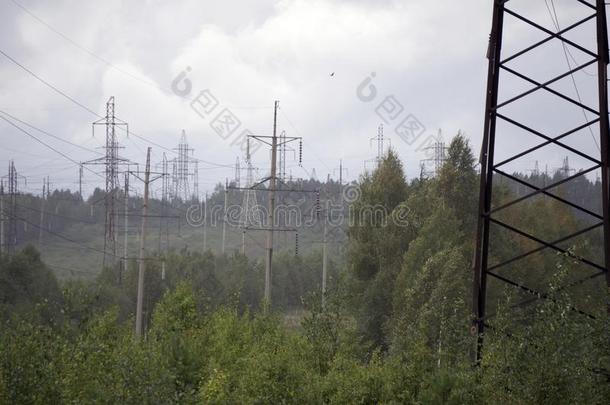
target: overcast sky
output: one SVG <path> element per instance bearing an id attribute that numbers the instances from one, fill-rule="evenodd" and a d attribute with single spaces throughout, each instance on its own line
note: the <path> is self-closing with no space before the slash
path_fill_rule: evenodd
<path id="1" fill-rule="evenodd" d="M 83 106 L 76 105 L 0 54 L 0 110 L 59 137 L 93 150 L 105 142 L 102 126 L 92 137 L 91 123 L 98 118 L 82 106 L 104 115 L 107 98 L 115 96 L 117 118 L 129 123 L 130 137 L 118 130 L 122 156 L 143 163 L 146 146 L 153 146 L 153 164 L 161 161 L 164 151 L 172 159 L 183 128 L 199 162 L 200 191 L 210 190 L 216 182 L 233 177 L 236 156 L 245 157 L 237 141 L 243 129 L 259 135 L 271 135 L 274 100 L 281 100 L 277 127 L 289 136 L 303 136 L 303 168 L 290 153 L 286 167 L 296 177 L 310 177 L 313 167 L 319 179 L 337 178 L 340 158 L 349 171 L 347 177 L 354 180 L 378 151 L 370 141 L 385 116 L 385 134 L 404 162 L 408 178 L 417 176 L 425 142 L 440 129 L 447 142 L 460 130 L 466 134 L 478 156 L 482 131 L 487 64 L 485 57 L 491 21 L 492 0 L 445 1 L 413 0 L 328 0 L 122 1 L 70 1 L 0 0 L 0 50 Z M 99 157 L 95 153 L 68 145 L 16 122 L 74 161 L 47 148 L 0 119 L 0 172 L 5 173 L 8 160 L 14 158 L 18 171 L 29 178 L 24 190 L 39 192 L 43 176 L 50 175 L 52 184 L 75 189 L 79 171 L 75 163 Z M 562 110 L 545 99 L 532 97 L 530 106 L 512 111 L 535 124 L 540 118 L 537 108 L 549 113 L 553 124 L 542 129 L 556 132 L 584 121 L 581 109 Z M 565 56 L 557 44 L 553 61 L 543 52 L 515 65 L 544 80 L 567 69 Z M 515 29 L 506 42 L 507 52 L 543 36 L 509 21 L 506 30 Z M 517 9 L 531 8 L 538 22 L 552 29 L 553 22 L 542 0 L 513 1 L 508 4 Z M 210 126 L 219 112 L 228 111 L 242 124 L 224 139 Z M 557 150 L 523 160 L 514 168 L 527 171 L 539 158 L 541 166 L 559 167 L 564 153 Z M 563 26 L 586 14 L 573 1 L 556 0 L 558 18 Z M 421 124 L 426 130 L 409 143 L 394 130 L 403 119 Z M 594 94 L 594 67 L 575 77 L 583 99 Z M 195 112 L 190 102 L 204 91 L 218 104 L 208 115 Z M 513 152 L 535 143 L 514 133 L 504 139 L 503 149 Z M 268 169 L 268 150 L 260 148 L 252 157 L 262 176 Z M 570 142 L 596 151 L 590 133 L 584 133 Z M 85 174 L 86 191 L 104 182 L 88 170 Z M 515 80 L 504 87 L 505 96 L 529 87 Z M 386 98 L 393 96 L 395 110 L 381 117 Z M 569 78 L 556 85 L 575 97 L 573 85 Z M 573 34 L 586 45 L 590 31 L 583 30 Z M 580 51 L 572 52 L 573 62 L 588 60 Z M 571 113 L 575 123 L 566 119 Z"/>

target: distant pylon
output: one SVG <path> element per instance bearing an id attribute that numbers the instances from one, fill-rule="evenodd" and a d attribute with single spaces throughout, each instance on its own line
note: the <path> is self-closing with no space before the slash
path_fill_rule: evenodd
<path id="1" fill-rule="evenodd" d="M 377 145 L 377 156 L 373 159 L 365 160 L 364 164 L 365 170 L 368 162 L 374 162 L 376 167 L 380 164 L 383 158 L 385 150 L 384 146 L 386 139 L 391 146 L 391 139 L 384 136 L 384 132 L 383 123 L 378 126 L 377 136 L 370 139 L 370 147 L 373 143 L 375 141 Z"/>
<path id="2" fill-rule="evenodd" d="M 240 218 L 240 225 L 242 228 L 242 232 L 245 234 L 248 228 L 253 226 L 258 227 L 262 227 L 262 221 L 257 201 L 256 191 L 252 188 L 254 185 L 254 177 L 253 173 L 254 171 L 249 153 L 247 151 L 246 160 L 247 170 L 245 190 L 243 198 L 243 203 Z"/>
<path id="3" fill-rule="evenodd" d="M 6 240 L 8 254 L 12 255 L 15 251 L 17 244 L 17 206 L 16 202 L 18 190 L 17 179 L 17 173 L 15 168 L 14 161 L 10 160 L 9 165 L 8 184 L 9 204 L 8 233 L 7 242 Z"/>
<path id="4" fill-rule="evenodd" d="M 439 128 L 437 139 L 435 143 L 423 149 L 425 153 L 429 157 L 420 161 L 425 177 L 433 177 L 437 175 L 447 158 L 447 152 L 448 148 L 446 147 L 442 137 L 442 132 Z"/>
<path id="5" fill-rule="evenodd" d="M 198 192 L 198 167 L 196 159 L 192 157 L 194 149 L 190 148 L 187 142 L 185 130 L 183 129 L 178 147 L 174 149 L 178 152 L 178 157 L 173 160 L 172 180 L 173 192 L 173 197 L 187 201 L 196 196 Z M 193 191 L 190 187 L 190 182 L 189 178 L 193 180 Z M 191 164 L 193 164 L 194 169 L 191 171 Z"/>
<path id="6" fill-rule="evenodd" d="M 280 187 L 286 180 L 286 162 L 287 158 L 286 154 L 287 150 L 286 135 L 286 131 L 281 131 L 279 138 L 279 160 L 278 175 L 278 179 L 280 183 Z"/>
<path id="7" fill-rule="evenodd" d="M 343 183 L 343 177 L 344 173 L 347 174 L 348 174 L 348 169 L 343 166 L 342 159 L 340 159 L 340 162 L 339 167 L 334 169 L 333 172 L 333 176 L 338 170 L 339 176 L 339 183 L 342 187 Z"/>
<path id="8" fill-rule="evenodd" d="M 569 160 L 568 156 L 565 156 L 562 161 L 562 165 L 559 171 L 565 178 L 569 177 L 571 173 L 575 171 L 575 169 L 570 168 Z"/>
<path id="9" fill-rule="evenodd" d="M 236 157 L 235 172 L 235 180 L 234 178 L 235 183 L 235 187 L 240 188 L 240 182 L 241 172 L 240 161 L 239 156 Z"/>

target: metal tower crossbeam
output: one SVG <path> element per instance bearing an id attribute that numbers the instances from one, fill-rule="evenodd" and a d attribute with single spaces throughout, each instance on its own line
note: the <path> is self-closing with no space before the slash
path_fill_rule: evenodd
<path id="1" fill-rule="evenodd" d="M 606 285 L 610 287 L 610 190 L 609 142 L 610 130 L 608 119 L 607 73 L 608 57 L 608 45 L 605 4 L 603 0 L 598 0 L 593 4 L 584 0 L 577 0 L 578 5 L 593 12 L 562 29 L 553 32 L 512 9 L 507 8 L 508 0 L 495 0 L 488 54 L 489 58 L 486 108 L 481 156 L 481 169 L 479 203 L 479 216 L 476 241 L 473 294 L 474 328 L 478 336 L 477 361 L 480 360 L 485 327 L 492 316 L 487 314 L 488 276 L 533 296 L 514 305 L 514 307 L 527 305 L 540 299 L 551 299 L 548 294 L 510 278 L 510 274 L 500 274 L 496 271 L 543 251 L 551 250 L 567 255 L 575 261 L 595 270 L 594 274 L 583 276 L 559 288 L 566 289 L 606 275 Z M 498 215 L 519 202 L 530 200 L 539 195 L 544 195 L 595 220 L 583 228 L 551 241 L 547 241 L 507 222 Z M 583 110 L 583 114 L 592 113 L 595 118 L 557 135 L 546 134 L 501 111 L 507 107 L 515 105 L 528 96 L 541 92 L 551 95 L 554 99 Z M 501 167 L 550 145 L 569 151 L 589 162 L 591 166 L 582 170 L 543 187 L 539 187 L 508 172 Z M 565 51 L 567 46 L 578 50 L 591 59 L 574 67 L 545 81 L 536 80 L 508 66 L 509 62 L 528 54 L 551 41 L 558 42 Z M 602 213 L 597 213 L 550 191 L 557 187 L 596 170 L 601 170 L 602 184 Z M 597 109 L 583 102 L 578 95 L 578 100 L 550 86 L 593 65 L 597 66 L 597 95 L 599 103 Z M 530 136 L 543 142 L 512 155 L 499 162 L 495 161 L 497 126 L 498 120 L 508 124 L 509 128 L 518 128 Z M 540 246 L 491 265 L 490 229 L 492 225 L 511 235 L 528 240 Z M 502 58 L 502 47 L 505 16 L 512 16 L 545 37 L 515 52 L 507 57 Z M 600 228 L 604 231 L 604 261 L 603 265 L 590 258 L 578 256 L 568 249 L 562 248 L 560 244 Z M 529 193 L 494 207 L 493 181 L 496 174 L 532 189 Z M 600 153 L 595 157 L 580 147 L 567 145 L 563 139 L 584 129 L 592 130 L 599 124 Z M 501 81 L 501 72 L 507 73 L 533 86 L 502 102 L 497 102 Z M 566 35 L 589 22 L 595 23 L 597 48 L 594 52 L 567 38 Z M 592 317 L 592 315 L 573 306 L 572 311 Z"/>

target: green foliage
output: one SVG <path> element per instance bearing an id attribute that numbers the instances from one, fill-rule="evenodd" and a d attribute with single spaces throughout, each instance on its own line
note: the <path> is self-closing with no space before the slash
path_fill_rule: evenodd
<path id="1" fill-rule="evenodd" d="M 292 251 L 278 251 L 274 258 L 272 307 L 261 309 L 264 269 L 263 263 L 236 252 L 218 255 L 211 251 L 171 250 L 146 262 L 145 337 L 135 338 L 133 328 L 138 263 L 105 268 L 94 281 L 67 281 L 60 286 L 35 249 L 29 247 L 11 257 L 0 256 L 0 403 L 119 403 L 123 404 L 208 403 L 422 404 L 501 403 L 606 403 L 610 393 L 607 377 L 610 369 L 610 326 L 605 313 L 608 293 L 594 277 L 576 288 L 563 288 L 584 275 L 574 256 L 599 253 L 604 240 L 588 234 L 568 245 L 569 255 L 534 254 L 505 268 L 511 276 L 546 293 L 541 300 L 528 302 L 514 289 L 504 295 L 491 293 L 482 365 L 473 368 L 471 357 L 475 342 L 471 334 L 471 262 L 476 211 L 477 181 L 474 157 L 466 139 L 458 133 L 449 146 L 447 161 L 435 178 L 406 181 L 397 155 L 391 150 L 375 171 L 360 178 L 361 198 L 352 204 L 345 264 L 331 253 L 330 276 L 324 307 L 320 298 L 321 254 L 317 247 L 297 256 Z M 500 213 L 500 218 L 528 232 L 552 241 L 589 223 L 552 199 L 538 198 Z M 538 245 L 494 229 L 491 242 L 502 245 L 491 259 L 494 263 Z M 57 192 L 58 210 L 69 215 L 89 215 L 79 197 Z M 498 178 L 497 201 L 509 201 L 521 192 Z M 222 202 L 223 186 L 219 186 L 211 200 Z M 580 181 L 579 190 L 599 186 Z M 337 193 L 341 186 L 331 182 L 327 187 Z M 598 318 L 584 317 L 579 311 L 593 312 Z M 304 187 L 319 188 L 320 184 L 310 180 Z M 561 194 L 575 197 L 574 190 L 560 190 Z M 104 220 L 98 211 L 91 220 Z"/>
<path id="2" fill-rule="evenodd" d="M 383 329 L 391 311 L 393 288 L 400 269 L 401 258 L 414 234 L 413 228 L 404 224 L 397 224 L 392 220 L 394 211 L 408 197 L 408 188 L 400 161 L 395 153 L 390 150 L 373 173 L 362 177 L 358 185 L 361 191 L 361 197 L 350 206 L 352 222 L 348 230 L 349 242 L 347 254 L 351 294 L 356 319 L 363 339 L 377 345 L 386 345 Z"/>
<path id="3" fill-rule="evenodd" d="M 61 393 L 57 383 L 61 375 L 62 345 L 60 335 L 48 326 L 42 325 L 36 325 L 26 321 L 5 321 L 2 326 L 2 333 L 0 337 L 0 389 L 0 398 L 5 397 L 10 400 L 6 403 L 26 403 L 39 404 L 60 402 Z"/>
<path id="4" fill-rule="evenodd" d="M 559 286 L 565 284 L 567 274 L 560 269 L 550 286 L 548 299 L 526 307 L 517 312 L 509 309 L 517 297 L 508 296 L 494 321 L 494 330 L 487 334 L 483 365 L 482 382 L 488 397 L 504 403 L 518 402 L 551 404 L 562 403 L 606 403 L 610 390 L 606 376 L 610 366 L 607 342 L 608 336 L 608 319 L 592 319 L 575 312 L 574 301 L 568 293 Z"/>
<path id="5" fill-rule="evenodd" d="M 0 319 L 6 319 L 10 317 L 28 317 L 51 323 L 58 320 L 62 299 L 61 291 L 53 273 L 44 265 L 37 250 L 33 246 L 28 246 L 10 258 L 0 256 Z"/>

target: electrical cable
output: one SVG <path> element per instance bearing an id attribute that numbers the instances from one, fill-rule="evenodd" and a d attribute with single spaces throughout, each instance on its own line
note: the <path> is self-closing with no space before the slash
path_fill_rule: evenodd
<path id="1" fill-rule="evenodd" d="M 551 6 L 550 8 L 548 0 L 545 0 L 545 4 L 555 27 L 558 33 L 560 30 L 560 26 L 554 2 L 554 0 L 550 0 Z M 583 104 L 580 92 L 577 85 L 575 78 L 574 73 L 570 73 L 571 80 L 578 100 L 580 104 Z M 567 46 L 563 40 L 561 43 L 565 59 L 569 70 L 572 70 L 572 65 L 569 58 Z M 590 125 L 589 124 L 588 129 L 594 142 L 597 149 L 601 152 L 599 144 L 596 138 Z M 581 106 L 582 112 L 586 122 L 589 120 L 585 109 Z"/>

